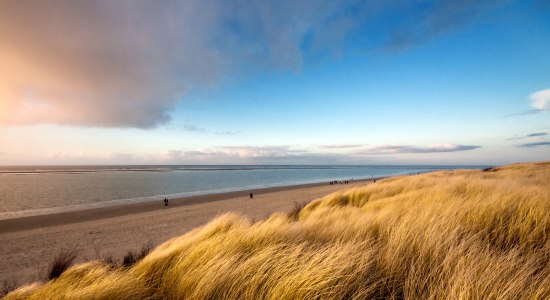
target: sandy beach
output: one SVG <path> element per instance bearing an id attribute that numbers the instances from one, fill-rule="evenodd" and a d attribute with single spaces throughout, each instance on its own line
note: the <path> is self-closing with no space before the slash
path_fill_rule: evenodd
<path id="1" fill-rule="evenodd" d="M 5 220 L 0 220 L 0 281 L 15 282 L 19 285 L 37 280 L 44 274 L 47 264 L 62 250 L 75 250 L 78 254 L 77 262 L 110 256 L 120 261 L 128 250 L 139 250 L 143 245 L 150 243 L 155 246 L 173 237 L 181 235 L 194 228 L 203 225 L 216 216 L 226 212 L 237 212 L 252 219 L 264 218 L 275 212 L 286 212 L 291 210 L 296 203 L 306 202 L 341 189 L 347 189 L 366 184 L 369 181 L 355 181 L 345 185 L 314 184 L 258 189 L 257 190 L 198 196 L 179 199 L 171 199 L 168 208 L 162 202 L 154 203 L 142 203 L 47 215 Z M 254 199 L 249 198 L 248 192 L 254 193 Z"/>

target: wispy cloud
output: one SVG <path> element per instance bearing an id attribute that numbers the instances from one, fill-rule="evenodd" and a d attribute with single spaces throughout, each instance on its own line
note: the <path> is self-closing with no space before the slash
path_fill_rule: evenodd
<path id="1" fill-rule="evenodd" d="M 398 28 L 391 34 L 388 42 L 385 48 L 391 50 L 403 50 L 426 42 L 449 33 L 465 27 L 482 17 L 486 13 L 505 5 L 509 1 L 497 0 L 492 0 L 488 1 L 422 1 L 422 9 L 412 18 L 405 14 L 402 22 Z M 410 2 L 411 5 L 417 5 L 417 2 Z"/>
<path id="2" fill-rule="evenodd" d="M 538 109 L 533 109 L 522 112 L 506 115 L 503 117 L 512 117 L 519 116 L 532 115 L 539 114 L 544 112 L 544 110 Z"/>
<path id="3" fill-rule="evenodd" d="M 368 145 L 366 144 L 331 144 L 329 145 L 322 145 L 318 146 L 321 148 L 328 149 L 346 149 L 364 147 Z"/>
<path id="4" fill-rule="evenodd" d="M 220 135 L 230 136 L 239 134 L 239 132 L 233 131 L 218 131 L 220 132 L 216 132 L 213 134 Z"/>
<path id="5" fill-rule="evenodd" d="M 195 125 L 186 124 L 182 127 L 184 131 L 193 132 L 205 132 L 206 130 L 206 129 L 199 127 Z"/>
<path id="6" fill-rule="evenodd" d="M 370 31 L 362 29 L 369 26 L 389 41 L 390 46 L 402 48 L 445 34 L 467 24 L 499 3 L 499 1 L 446 1 L 424 0 L 420 6 L 411 4 L 407 1 L 362 2 L 353 0 L 320 2 L 315 0 L 250 1 L 200 0 L 151 2 L 146 0 L 124 1 L 38 1 L 0 1 L 0 39 L 7 42 L 0 43 L 0 123 L 15 125 L 47 123 L 82 126 L 151 128 L 169 122 L 176 104 L 186 93 L 191 86 L 211 86 L 227 76 L 252 69 L 257 70 L 269 69 L 300 70 L 306 55 L 313 53 L 330 53 L 348 50 L 347 38 L 366 40 Z M 401 17 L 404 21 L 390 24 L 372 22 L 384 14 Z M 536 102 L 538 106 L 546 107 L 545 103 Z M 426 8 L 418 14 L 418 7 Z"/>
<path id="7" fill-rule="evenodd" d="M 550 141 L 545 141 L 541 142 L 527 143 L 519 145 L 519 147 L 530 148 L 538 147 L 543 146 L 550 146 Z"/>
<path id="8" fill-rule="evenodd" d="M 183 131 L 197 133 L 203 133 L 208 134 L 221 135 L 230 136 L 239 134 L 239 132 L 235 131 L 213 131 L 209 129 L 197 125 L 191 124 L 186 124 L 180 125 L 175 124 L 165 127 L 168 129 L 178 131 Z"/>
<path id="9" fill-rule="evenodd" d="M 439 145 L 422 146 L 400 145 L 385 145 L 366 149 L 355 152 L 355 154 L 372 154 L 374 155 L 389 154 L 420 153 L 430 153 L 451 152 L 466 151 L 481 148 L 481 146 L 473 145 L 446 144 L 445 144 L 437 144 Z"/>
<path id="10" fill-rule="evenodd" d="M 529 134 L 525 137 L 534 137 L 545 136 L 548 134 L 544 132 L 538 132 L 540 133 L 535 133 Z"/>
<path id="11" fill-rule="evenodd" d="M 548 133 L 544 132 L 536 132 L 538 133 L 533 133 L 521 136 L 515 136 L 511 138 L 507 139 L 508 140 L 516 140 L 528 138 L 535 137 L 539 137 L 548 135 Z"/>

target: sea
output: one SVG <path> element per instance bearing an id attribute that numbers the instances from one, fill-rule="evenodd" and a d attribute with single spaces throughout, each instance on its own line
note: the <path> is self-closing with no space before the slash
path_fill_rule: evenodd
<path id="1" fill-rule="evenodd" d="M 198 195 L 221 193 L 233 191 L 243 191 L 259 188 L 329 182 L 335 180 L 354 180 L 376 178 L 397 175 L 422 173 L 439 170 L 451 170 L 459 168 L 482 168 L 486 166 L 434 166 L 406 165 L 358 165 L 354 166 L 314 165 L 218 165 L 191 166 L 179 165 L 139 166 L 34 166 L 0 167 L 0 220 L 117 205 L 160 200 L 166 198 L 179 198 Z"/>

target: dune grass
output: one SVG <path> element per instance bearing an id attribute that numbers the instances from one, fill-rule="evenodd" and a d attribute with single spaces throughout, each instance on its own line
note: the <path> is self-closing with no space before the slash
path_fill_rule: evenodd
<path id="1" fill-rule="evenodd" d="M 509 165 L 484 171 L 476 170 L 443 171 L 420 175 L 389 178 L 360 188 L 336 193 L 314 201 L 303 207 L 299 206 L 290 213 L 276 213 L 265 220 L 254 222 L 232 213 L 220 216 L 204 226 L 161 244 L 133 266 L 113 268 L 99 261 L 73 266 L 56 279 L 23 287 L 7 295 L 6 299 L 254 299 L 550 299 L 550 162 Z"/>
<path id="2" fill-rule="evenodd" d="M 62 250 L 54 259 L 50 265 L 47 274 L 47 279 L 50 280 L 57 278 L 72 265 L 77 256 L 76 251 L 72 251 Z"/>

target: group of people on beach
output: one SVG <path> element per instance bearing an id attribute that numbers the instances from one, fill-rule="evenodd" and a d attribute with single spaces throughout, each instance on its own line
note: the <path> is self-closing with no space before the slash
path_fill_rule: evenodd
<path id="1" fill-rule="evenodd" d="M 334 180 L 336 181 L 330 181 L 329 183 L 330 185 L 343 184 L 348 184 L 349 182 L 348 180 L 342 181 L 338 181 Z"/>

